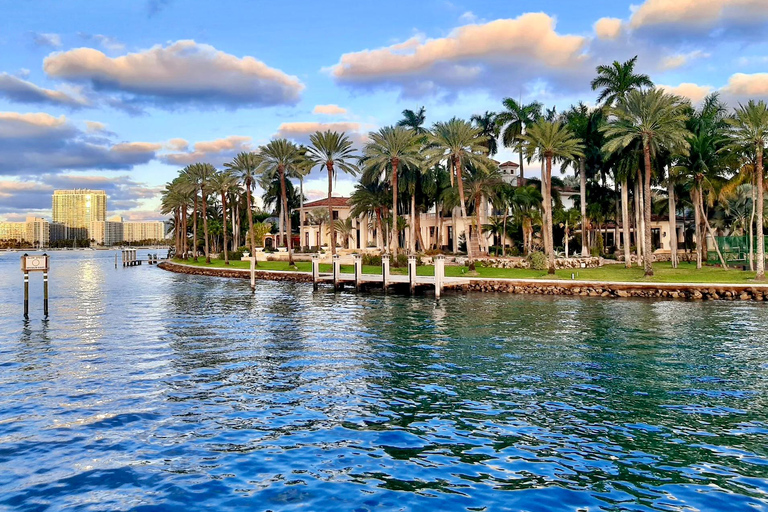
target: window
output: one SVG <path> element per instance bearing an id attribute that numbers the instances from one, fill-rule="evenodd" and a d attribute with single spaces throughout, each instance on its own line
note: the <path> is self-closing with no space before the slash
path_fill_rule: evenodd
<path id="1" fill-rule="evenodd" d="M 338 220 L 339 218 L 339 212 L 337 211 L 333 211 L 333 214 L 332 219 L 334 220 Z"/>

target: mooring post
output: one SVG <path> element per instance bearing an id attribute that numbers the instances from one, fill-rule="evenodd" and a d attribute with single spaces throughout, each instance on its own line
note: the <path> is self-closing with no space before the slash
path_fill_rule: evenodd
<path id="1" fill-rule="evenodd" d="M 333 266 L 333 276 L 334 290 L 338 292 L 339 286 L 340 262 L 339 255 L 335 254 L 332 258 Z"/>
<path id="2" fill-rule="evenodd" d="M 434 260 L 435 284 L 435 297 L 440 298 L 442 292 L 444 279 L 445 275 L 445 257 L 442 255 L 437 255 Z"/>
<path id="3" fill-rule="evenodd" d="M 26 321 L 29 317 L 29 273 L 25 271 L 23 276 L 24 284 L 24 303 L 23 307 L 24 313 L 24 318 Z"/>
<path id="4" fill-rule="evenodd" d="M 382 260 L 382 282 L 384 290 L 386 291 L 388 287 L 389 282 L 390 270 L 390 256 L 387 254 L 383 254 L 381 258 Z"/>
<path id="5" fill-rule="evenodd" d="M 44 299 L 44 318 L 47 319 L 49 315 L 49 295 L 48 276 L 48 272 L 46 269 L 43 273 L 43 277 Z"/>
<path id="6" fill-rule="evenodd" d="M 311 258 L 312 264 L 312 271 L 313 289 L 318 291 L 319 277 L 319 254 L 312 254 Z"/>
<path id="7" fill-rule="evenodd" d="M 408 255 L 408 269 L 409 283 L 410 293 L 414 294 L 416 286 L 416 256 L 412 255 Z"/>
<path id="8" fill-rule="evenodd" d="M 356 291 L 359 291 L 361 286 L 362 272 L 362 256 L 359 254 L 354 254 L 354 267 L 355 283 L 355 287 Z"/>
<path id="9" fill-rule="evenodd" d="M 118 264 L 118 255 L 119 254 L 115 253 L 115 268 L 117 268 Z"/>
<path id="10" fill-rule="evenodd" d="M 255 277 L 256 261 L 256 257 L 257 256 L 253 255 L 249 257 L 250 265 L 250 284 L 252 291 L 255 291 Z"/>

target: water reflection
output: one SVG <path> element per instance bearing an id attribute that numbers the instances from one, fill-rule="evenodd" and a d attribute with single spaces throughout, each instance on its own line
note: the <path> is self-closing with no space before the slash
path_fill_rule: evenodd
<path id="1" fill-rule="evenodd" d="M 766 310 L 758 304 L 658 302 L 494 295 L 447 295 L 439 301 L 394 295 L 315 292 L 305 284 L 259 282 L 252 294 L 247 281 L 182 276 L 147 267 L 114 269 L 112 253 L 54 253 L 51 321 L 20 321 L 18 258 L 0 255 L 0 286 L 12 292 L 0 299 L 0 407 L 0 505 L 20 509 L 194 509 L 423 510 L 688 510 L 765 509 L 768 505 L 768 404 L 766 400 Z"/>

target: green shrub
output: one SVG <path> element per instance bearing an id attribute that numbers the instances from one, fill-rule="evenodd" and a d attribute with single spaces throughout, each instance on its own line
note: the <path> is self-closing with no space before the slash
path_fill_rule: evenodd
<path id="1" fill-rule="evenodd" d="M 230 252 L 228 255 L 230 259 L 231 260 L 240 261 L 244 254 L 242 250 L 238 249 L 238 250 Z"/>
<path id="2" fill-rule="evenodd" d="M 363 254 L 362 259 L 362 265 L 368 265 L 379 266 L 382 264 L 382 260 L 381 256 L 377 255 L 369 254 Z"/>
<path id="3" fill-rule="evenodd" d="M 537 270 L 546 270 L 548 267 L 548 263 L 546 255 L 543 252 L 537 251 L 531 253 L 528 257 L 528 262 L 529 260 L 532 269 Z"/>

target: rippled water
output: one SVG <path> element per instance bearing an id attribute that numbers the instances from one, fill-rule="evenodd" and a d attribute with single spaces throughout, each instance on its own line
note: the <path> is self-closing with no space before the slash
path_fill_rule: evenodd
<path id="1" fill-rule="evenodd" d="M 41 276 L 32 276 L 31 321 L 21 320 L 21 276 L 17 254 L 0 254 L 0 508 L 27 510 L 354 510 L 717 510 L 768 510 L 768 334 L 768 309 L 762 304 L 719 302 L 664 302 L 499 295 L 448 295 L 438 303 L 429 298 L 312 291 L 311 285 L 261 282 L 253 295 L 245 281 L 175 275 L 150 266 L 114 269 L 114 253 L 61 252 L 53 254 L 51 320 L 45 324 L 41 319 Z"/>

